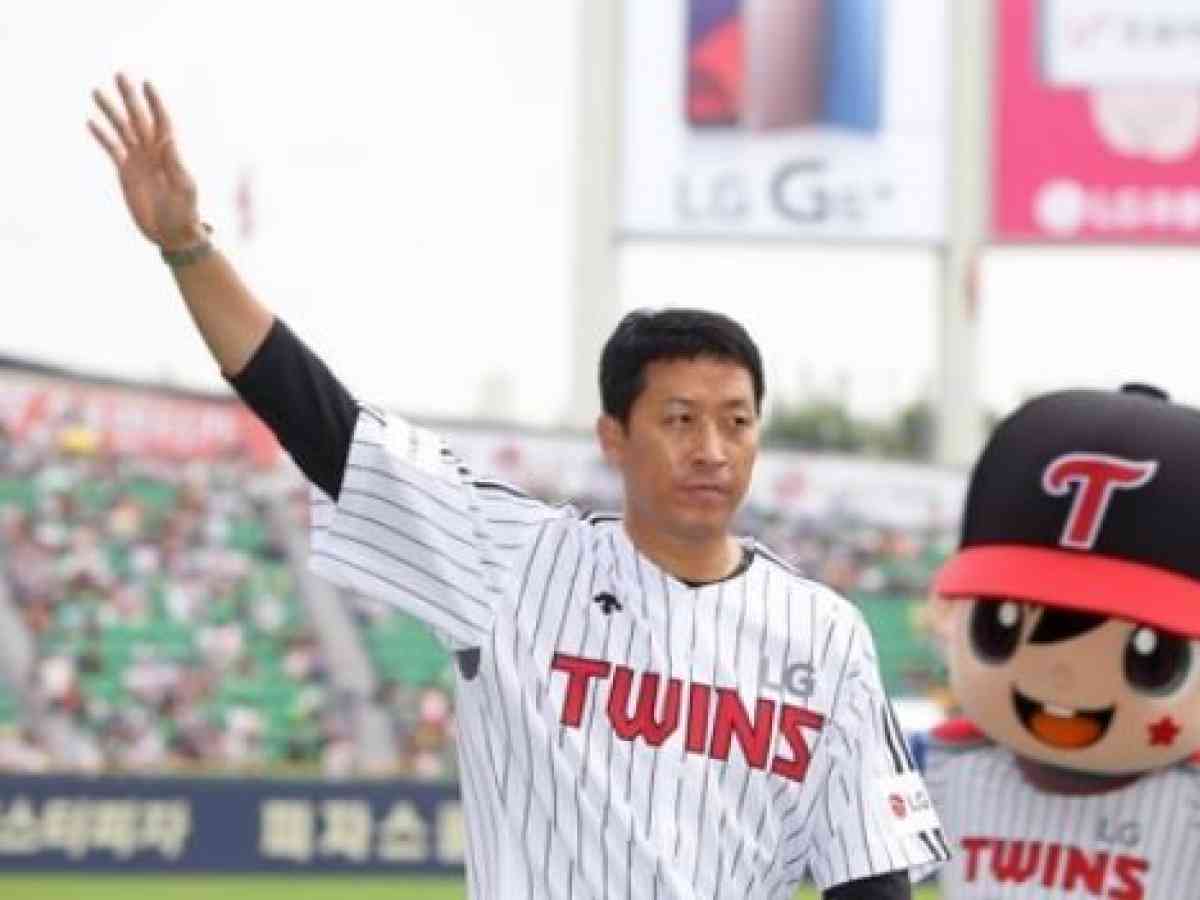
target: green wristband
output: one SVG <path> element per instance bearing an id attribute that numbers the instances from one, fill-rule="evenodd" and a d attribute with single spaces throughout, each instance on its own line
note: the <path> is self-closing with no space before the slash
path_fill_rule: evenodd
<path id="1" fill-rule="evenodd" d="M 180 250 L 172 251 L 160 249 L 161 255 L 165 263 L 174 268 L 189 265 L 198 261 L 211 253 L 213 249 L 212 243 L 207 238 L 199 244 Z M 207 234 L 211 234 L 213 230 L 206 222 L 201 224 Z"/>

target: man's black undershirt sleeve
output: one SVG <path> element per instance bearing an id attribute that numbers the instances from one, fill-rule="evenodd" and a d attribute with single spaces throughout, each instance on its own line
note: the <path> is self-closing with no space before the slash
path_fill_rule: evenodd
<path id="1" fill-rule="evenodd" d="M 266 337 L 242 371 L 226 378 L 242 399 L 270 429 L 307 477 L 333 499 L 338 497 L 359 408 L 358 403 L 316 354 L 303 343 L 280 319 L 276 318 Z"/>
<path id="2" fill-rule="evenodd" d="M 910 879 L 907 871 L 899 871 L 848 882 L 834 887 L 822 893 L 824 900 L 911 900 L 912 896 Z"/>

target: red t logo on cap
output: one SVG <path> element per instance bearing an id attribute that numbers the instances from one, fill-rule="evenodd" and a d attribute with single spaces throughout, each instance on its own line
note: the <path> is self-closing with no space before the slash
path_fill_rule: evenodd
<path id="1" fill-rule="evenodd" d="M 1070 492 L 1072 485 L 1079 485 L 1060 542 L 1062 546 L 1089 551 L 1096 541 L 1114 491 L 1135 489 L 1146 485 L 1154 476 L 1158 467 L 1158 461 L 1135 461 L 1104 454 L 1081 452 L 1071 452 L 1058 457 L 1046 467 L 1042 480 L 1043 490 L 1054 496 L 1064 496 Z"/>

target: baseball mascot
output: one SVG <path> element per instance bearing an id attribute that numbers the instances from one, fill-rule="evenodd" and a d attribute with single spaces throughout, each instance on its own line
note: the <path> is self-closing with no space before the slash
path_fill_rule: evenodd
<path id="1" fill-rule="evenodd" d="M 1200 748 L 1200 411 L 1176 404 L 1155 388 L 1132 384 L 1118 392 L 1070 391 L 1043 396 L 1026 404 L 997 428 L 971 475 L 959 551 L 937 575 L 934 604 L 947 651 L 952 691 L 965 717 L 936 729 L 927 749 L 927 782 L 957 854 L 941 875 L 946 900 L 1105 898 L 1109 900 L 1185 900 L 1200 898 L 1200 768 L 1193 758 Z"/>

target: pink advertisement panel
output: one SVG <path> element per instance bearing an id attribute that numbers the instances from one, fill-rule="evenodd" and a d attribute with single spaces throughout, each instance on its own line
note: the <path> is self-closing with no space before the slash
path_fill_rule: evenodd
<path id="1" fill-rule="evenodd" d="M 994 235 L 1001 240 L 1030 241 L 1165 243 L 1200 242 L 1200 4 L 1163 0 L 996 0 L 997 49 L 995 87 L 993 212 Z"/>

